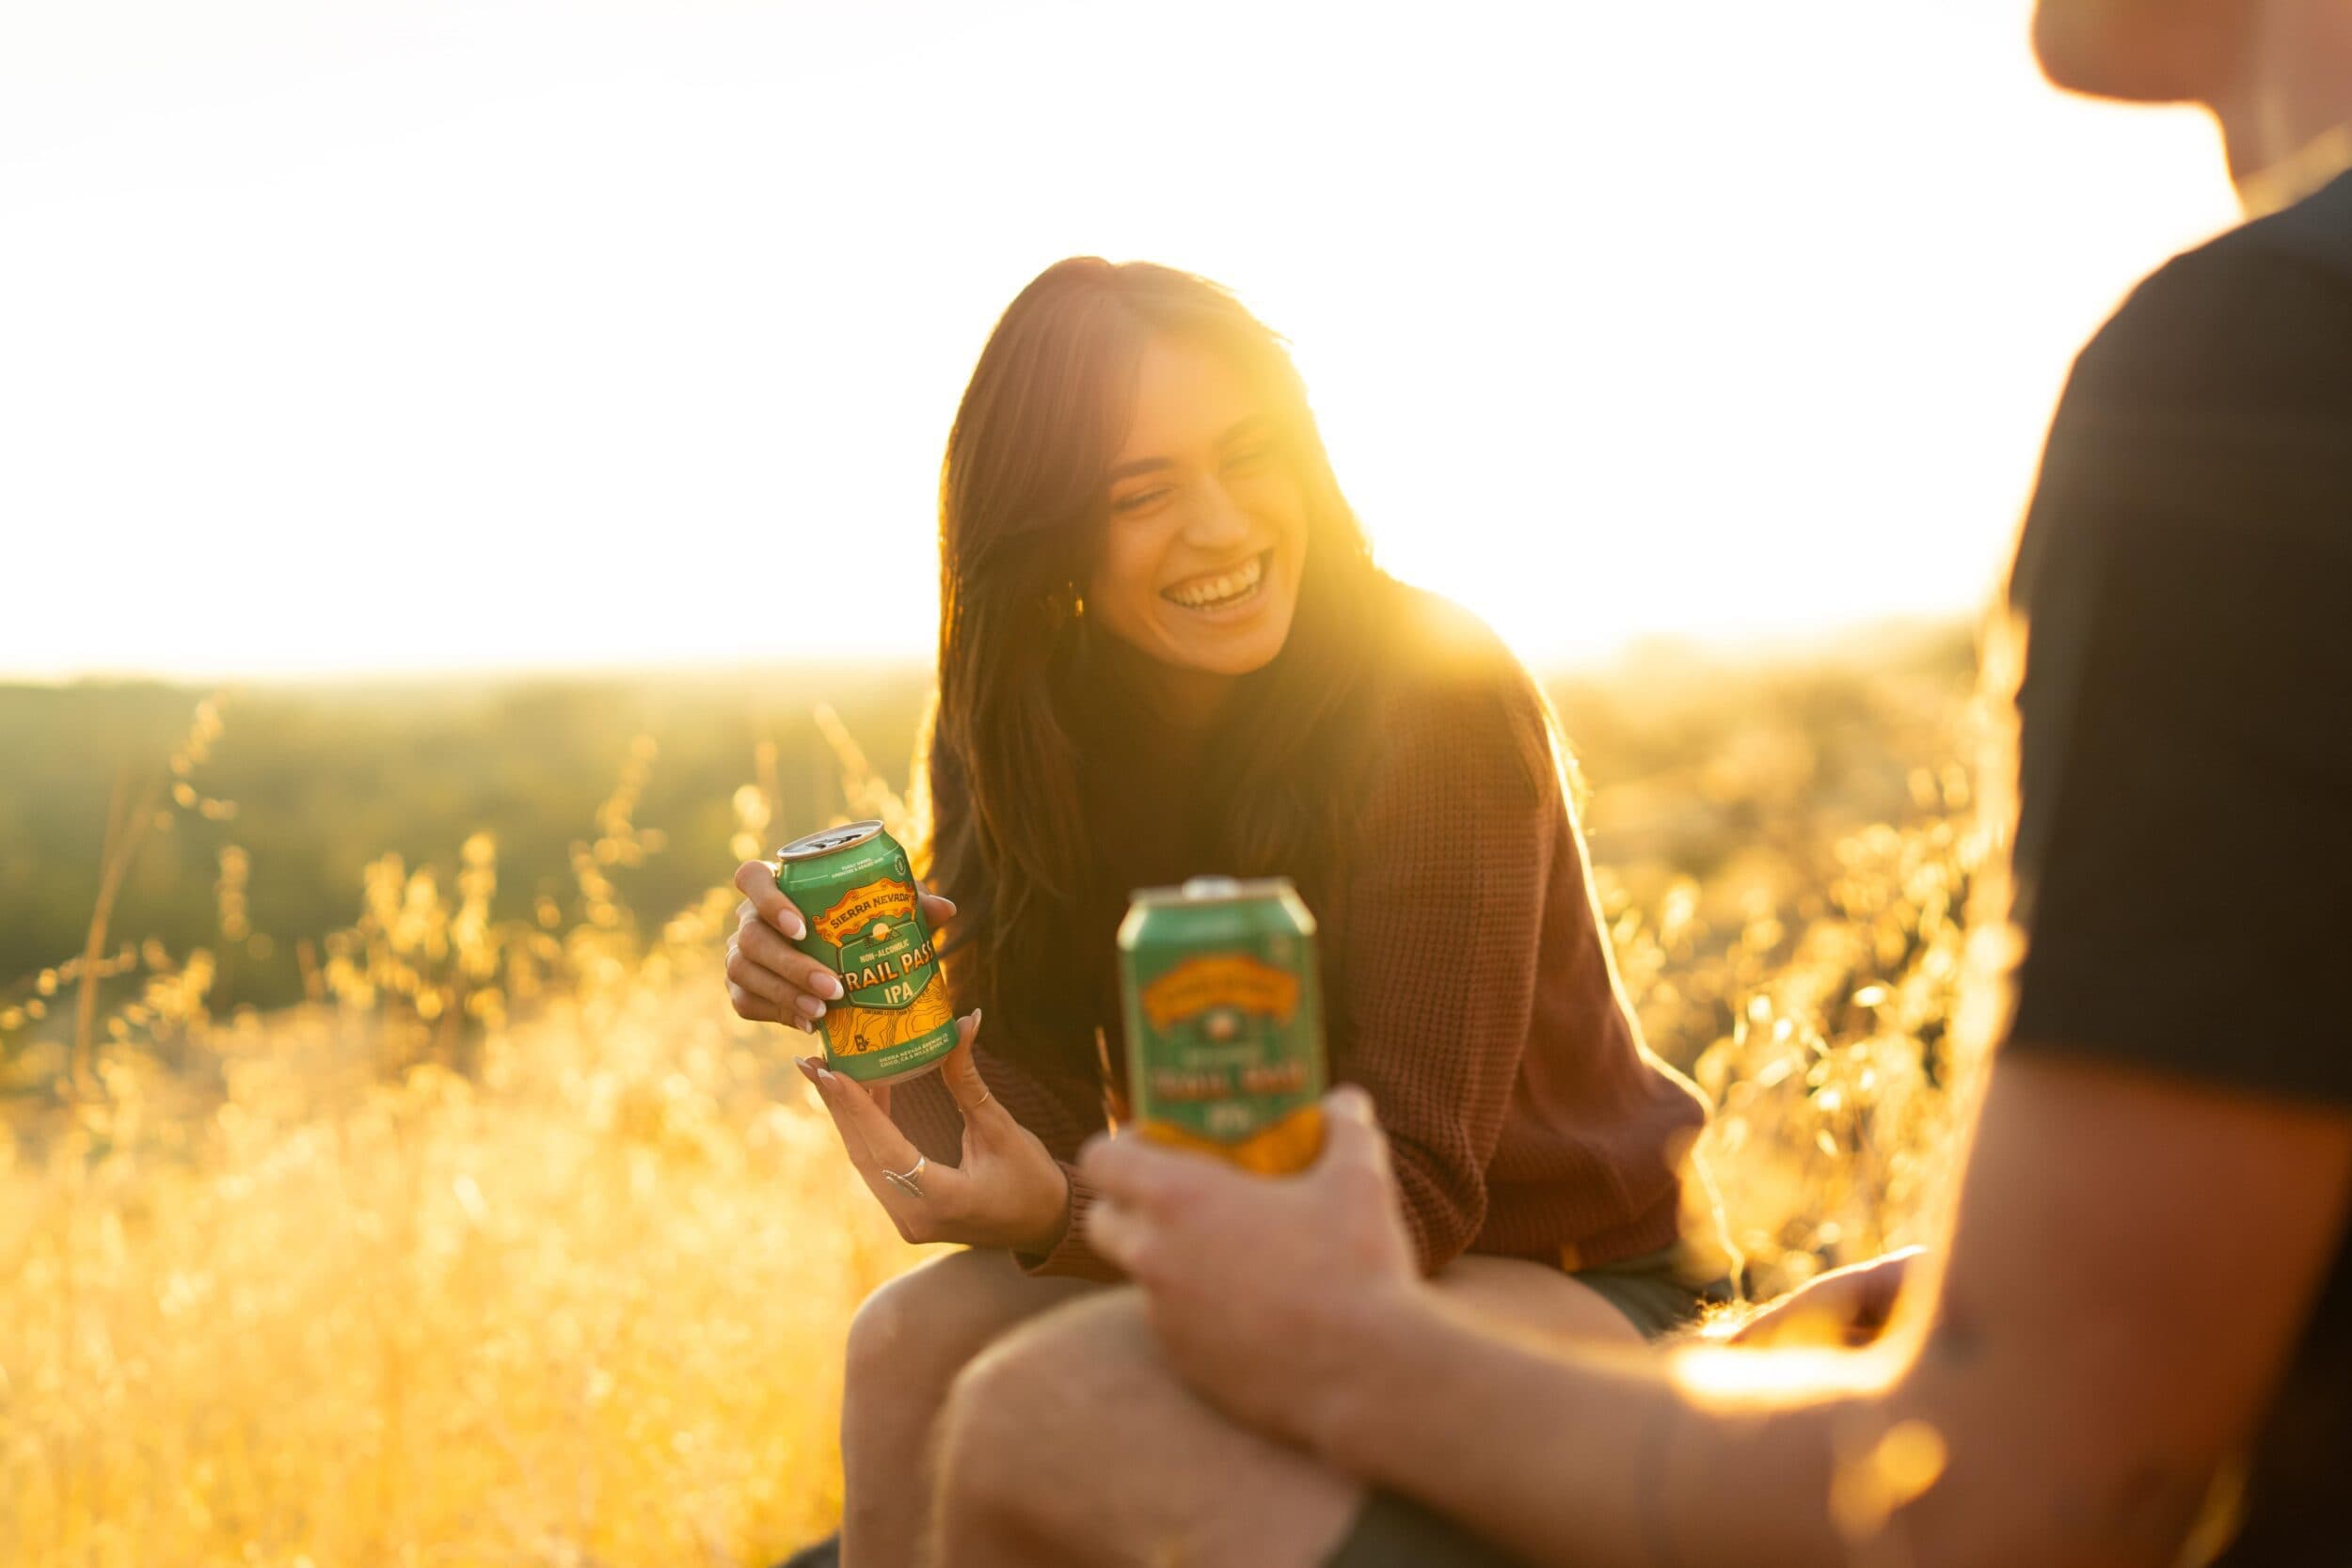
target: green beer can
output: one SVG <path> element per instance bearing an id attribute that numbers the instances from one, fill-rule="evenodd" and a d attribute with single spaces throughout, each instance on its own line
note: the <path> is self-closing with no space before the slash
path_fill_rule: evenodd
<path id="1" fill-rule="evenodd" d="M 778 850 L 777 886 L 803 914 L 808 935 L 793 945 L 842 977 L 844 998 L 828 1003 L 822 1022 L 829 1068 L 869 1085 L 913 1077 L 936 1066 L 957 1044 L 958 1032 L 930 933 L 922 917 L 907 854 L 877 820 L 815 832 Z"/>
<path id="2" fill-rule="evenodd" d="M 1211 1154 L 1263 1175 L 1295 1172 L 1311 1164 L 1320 1152 L 1326 1069 L 1314 920 L 1289 880 L 1201 877 L 1176 887 L 1137 892 L 1118 934 L 1130 1117 L 1143 1136 Z"/>

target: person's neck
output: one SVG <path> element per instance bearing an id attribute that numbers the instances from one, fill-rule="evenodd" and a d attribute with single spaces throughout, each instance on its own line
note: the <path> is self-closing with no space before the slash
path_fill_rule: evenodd
<path id="1" fill-rule="evenodd" d="M 1236 684 L 1233 676 L 1169 664 L 1111 634 L 1099 634 L 1111 688 L 1143 721 L 1183 736 L 1197 736 L 1212 728 L 1230 699 Z"/>
<path id="2" fill-rule="evenodd" d="M 1186 733 L 1196 735 L 1209 729 L 1218 718 L 1232 691 L 1233 677 L 1158 663 L 1147 676 L 1148 710 L 1153 717 Z"/>
<path id="3" fill-rule="evenodd" d="M 2301 199 L 2352 166 L 2352 0 L 2265 0 L 2257 6 L 2235 80 L 2208 105 L 2221 128 L 2232 179 L 2249 215 L 2258 215 Z"/>

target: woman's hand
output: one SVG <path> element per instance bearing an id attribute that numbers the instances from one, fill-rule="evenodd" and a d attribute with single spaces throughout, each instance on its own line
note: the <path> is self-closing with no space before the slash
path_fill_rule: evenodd
<path id="1" fill-rule="evenodd" d="M 821 1096 L 855 1168 L 908 1242 L 952 1243 L 1034 1254 L 1048 1253 L 1060 1241 L 1068 1219 L 1068 1178 L 1041 1142 L 1021 1125 L 989 1091 L 971 1057 L 981 1014 L 977 1010 L 958 1021 L 959 1043 L 938 1069 L 965 1120 L 961 1167 L 927 1163 L 888 1116 L 889 1085 L 868 1088 L 808 1057 L 797 1064 Z M 914 1192 L 886 1175 L 906 1179 L 912 1171 Z"/>
<path id="2" fill-rule="evenodd" d="M 739 866 L 732 881 L 747 897 L 738 910 L 738 929 L 727 944 L 726 976 L 729 999 L 739 1017 L 755 1022 L 777 1022 L 811 1032 L 829 1006 L 845 994 L 840 977 L 790 944 L 806 937 L 807 926 L 801 911 L 778 889 L 774 863 L 750 860 Z M 956 907 L 948 898 L 922 892 L 918 884 L 918 906 L 927 924 L 934 930 L 955 914 Z"/>

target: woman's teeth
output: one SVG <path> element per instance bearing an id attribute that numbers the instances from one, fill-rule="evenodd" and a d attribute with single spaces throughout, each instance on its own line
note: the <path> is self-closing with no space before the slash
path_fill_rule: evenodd
<path id="1" fill-rule="evenodd" d="M 1265 557 L 1259 554 L 1239 566 L 1224 573 L 1189 579 L 1163 591 L 1162 596 L 1183 607 L 1198 610 L 1221 609 L 1248 598 L 1260 588 L 1263 576 Z"/>

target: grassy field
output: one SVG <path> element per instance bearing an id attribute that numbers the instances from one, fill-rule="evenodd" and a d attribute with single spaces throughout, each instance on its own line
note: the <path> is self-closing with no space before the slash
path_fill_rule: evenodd
<path id="1" fill-rule="evenodd" d="M 612 683 L 463 692 L 249 693 L 218 705 L 164 689 L 0 692 L 0 741 L 48 736 L 0 802 L 0 845 L 21 974 L 0 996 L 0 1560 L 15 1565 L 761 1564 L 829 1525 L 837 1508 L 838 1345 L 862 1293 L 914 1259 L 856 1184 L 774 1032 L 733 1019 L 716 979 L 733 861 L 826 816 L 898 809 L 919 680 L 801 676 L 756 683 Z M 1620 960 L 1655 1050 L 1692 1071 L 1718 1107 L 1703 1153 L 1759 1293 L 1917 1234 L 1949 1160 L 1972 1065 L 1951 1040 L 1968 894 L 1982 850 L 1968 793 L 1970 659 L 1963 637 L 1895 639 L 1849 655 L 1735 670 L 1663 654 L 1553 689 L 1590 789 L 1589 826 Z"/>

